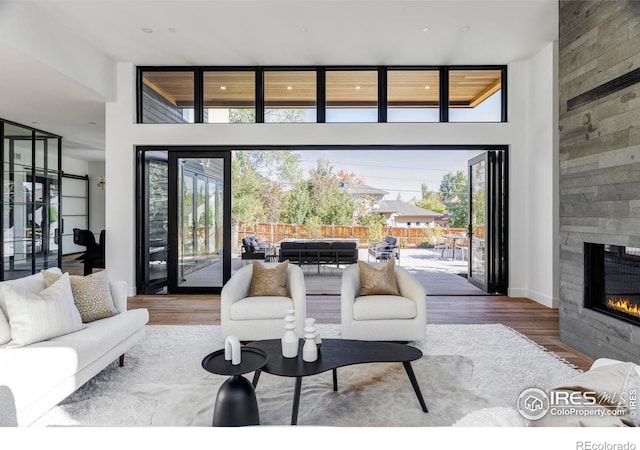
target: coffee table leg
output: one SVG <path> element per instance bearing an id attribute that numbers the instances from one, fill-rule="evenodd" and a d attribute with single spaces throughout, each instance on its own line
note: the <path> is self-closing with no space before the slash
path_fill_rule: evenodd
<path id="1" fill-rule="evenodd" d="M 261 374 L 261 370 L 259 369 L 255 371 L 252 383 L 255 390 L 255 388 L 256 388 Z"/>
<path id="2" fill-rule="evenodd" d="M 302 376 L 296 378 L 296 382 L 294 396 L 293 407 L 292 412 L 291 425 L 297 425 L 297 421 L 301 390 Z"/>
<path id="3" fill-rule="evenodd" d="M 405 361 L 407 362 L 403 362 L 403 365 L 415 392 L 424 413 L 428 412 L 427 406 L 425 402 L 413 370 L 411 365 L 409 361 Z"/>
<path id="4" fill-rule="evenodd" d="M 337 391 L 338 390 L 337 379 L 337 369 L 334 369 L 332 370 L 333 374 L 333 391 Z"/>

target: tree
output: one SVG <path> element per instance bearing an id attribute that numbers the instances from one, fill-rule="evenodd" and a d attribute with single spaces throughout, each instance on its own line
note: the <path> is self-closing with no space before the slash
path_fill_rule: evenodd
<path id="1" fill-rule="evenodd" d="M 353 197 L 345 190 L 341 186 L 340 178 L 333 172 L 333 168 L 327 159 L 319 159 L 315 169 L 310 170 L 308 179 L 296 182 L 286 196 L 286 210 L 282 217 L 293 223 L 304 224 L 337 225 L 352 225 L 355 208 Z"/>
<path id="2" fill-rule="evenodd" d="M 440 185 L 440 192 L 442 200 L 446 207 L 450 215 L 449 223 L 451 227 L 458 228 L 465 228 L 468 224 L 468 180 L 466 174 L 462 171 L 457 171 L 455 174 L 451 172 L 447 173 L 443 178 Z"/>
<path id="3" fill-rule="evenodd" d="M 422 192 L 422 197 L 419 201 L 414 199 L 410 202 L 417 206 L 426 209 L 443 214 L 446 212 L 447 208 L 441 200 L 441 194 L 438 192 L 429 190 L 428 186 L 423 183 L 421 188 Z"/>

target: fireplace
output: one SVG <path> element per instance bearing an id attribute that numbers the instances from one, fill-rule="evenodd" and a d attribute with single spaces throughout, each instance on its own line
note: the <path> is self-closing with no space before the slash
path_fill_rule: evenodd
<path id="1" fill-rule="evenodd" d="M 585 243 L 585 307 L 616 318 L 635 324 L 640 326 L 640 248 L 603 244 Z"/>

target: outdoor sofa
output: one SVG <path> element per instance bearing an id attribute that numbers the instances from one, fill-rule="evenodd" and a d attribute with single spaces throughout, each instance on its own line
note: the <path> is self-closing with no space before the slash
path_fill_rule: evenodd
<path id="1" fill-rule="evenodd" d="M 354 240 L 293 240 L 289 241 L 285 240 L 280 243 L 279 261 L 289 260 L 291 262 L 300 265 L 315 265 L 330 264 L 343 265 L 355 264 L 358 260 L 358 242 Z"/>

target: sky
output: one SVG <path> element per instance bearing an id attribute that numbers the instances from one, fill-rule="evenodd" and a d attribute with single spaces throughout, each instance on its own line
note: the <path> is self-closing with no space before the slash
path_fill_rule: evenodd
<path id="1" fill-rule="evenodd" d="M 363 180 L 364 184 L 390 192 L 384 199 L 389 200 L 396 200 L 399 194 L 402 201 L 408 201 L 414 198 L 421 198 L 421 183 L 426 183 L 430 189 L 435 191 L 439 190 L 440 182 L 446 173 L 461 170 L 467 173 L 468 160 L 483 152 L 476 150 L 470 151 L 454 150 L 367 150 L 303 150 L 295 152 L 301 155 L 301 164 L 306 178 L 310 169 L 315 167 L 319 158 L 325 158 L 329 160 L 336 174 L 340 169 L 349 172 L 353 172 Z"/>

